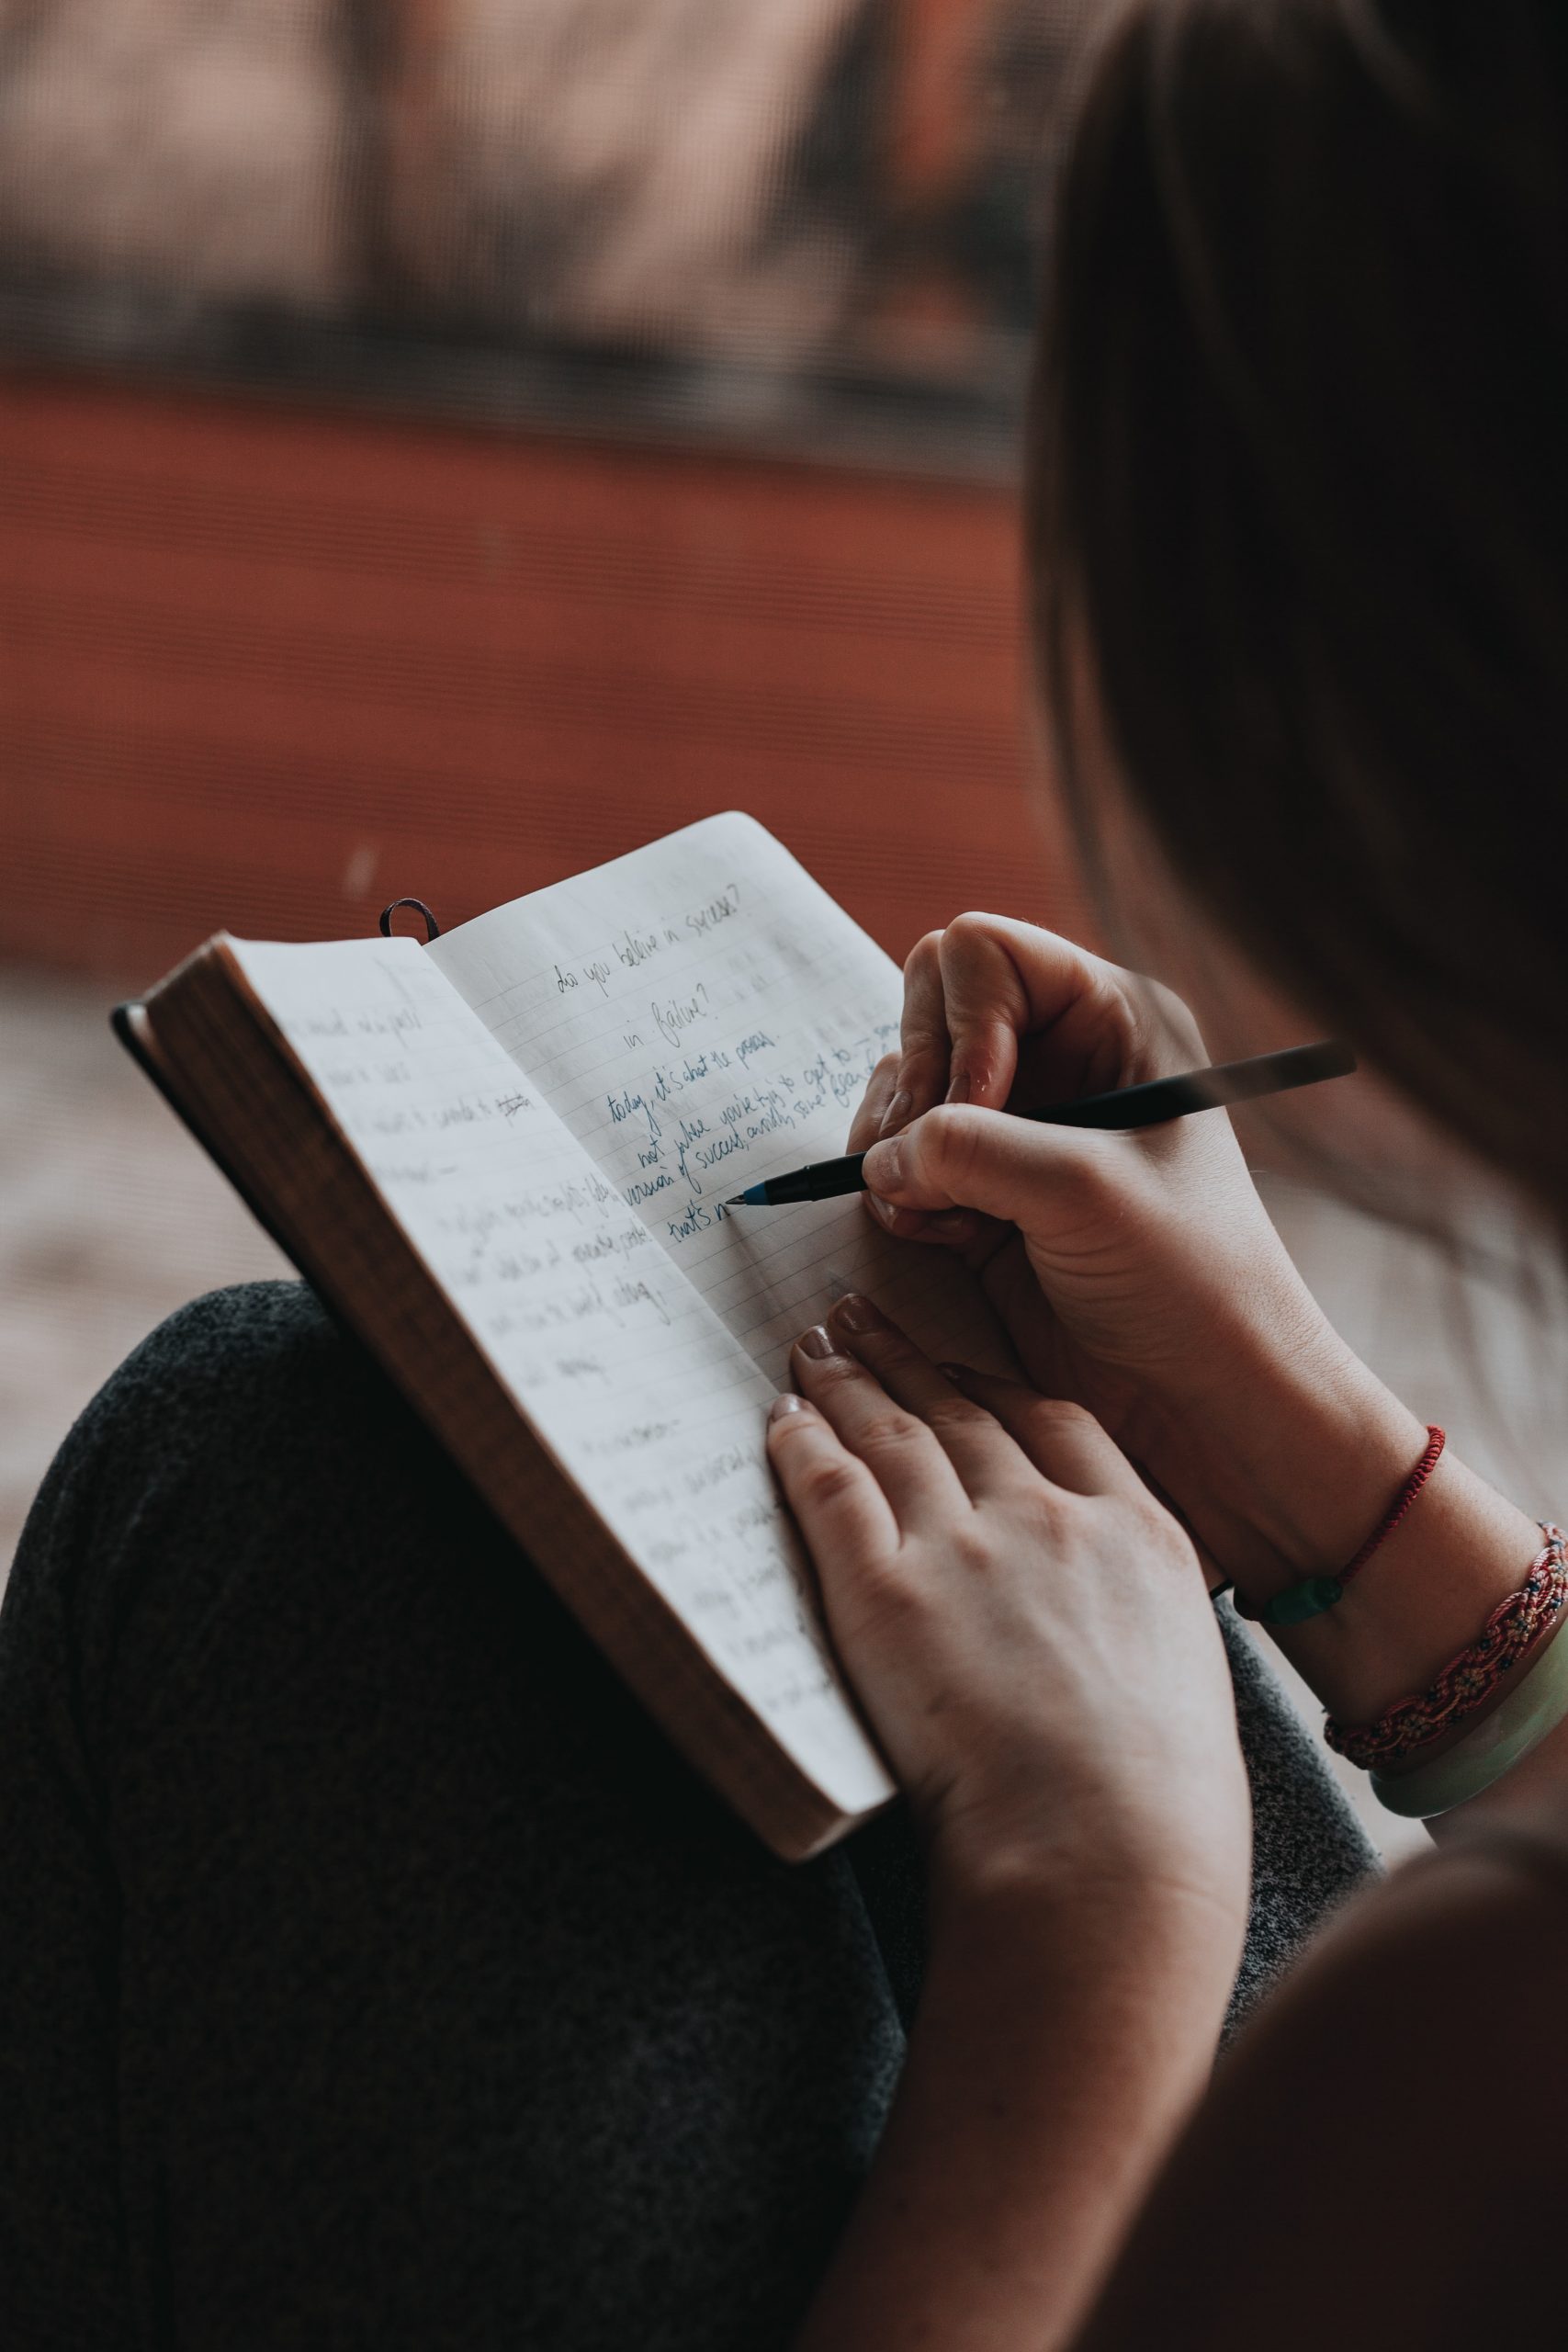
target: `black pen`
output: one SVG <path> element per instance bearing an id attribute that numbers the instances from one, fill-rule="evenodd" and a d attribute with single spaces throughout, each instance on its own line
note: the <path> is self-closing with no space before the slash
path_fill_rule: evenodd
<path id="1" fill-rule="evenodd" d="M 1171 1076 L 1017 1114 L 1041 1124 L 1110 1131 L 1138 1129 L 1213 1108 L 1284 1091 L 1354 1072 L 1355 1054 L 1342 1042 L 1325 1041 Z M 824 1200 L 866 1190 L 863 1170 L 864 1152 L 808 1165 L 749 1188 L 724 1206 L 781 1205 Z"/>

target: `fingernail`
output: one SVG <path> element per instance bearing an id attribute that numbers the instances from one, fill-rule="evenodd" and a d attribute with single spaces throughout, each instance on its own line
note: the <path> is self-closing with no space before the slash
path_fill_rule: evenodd
<path id="1" fill-rule="evenodd" d="M 836 1319 L 847 1329 L 856 1334 L 883 1330 L 888 1328 L 886 1320 L 870 1299 L 860 1294 L 850 1294 L 840 1299 L 834 1309 Z"/>
<path id="2" fill-rule="evenodd" d="M 867 1157 L 875 1156 L 874 1180 L 871 1188 L 884 1193 L 900 1189 L 905 1180 L 905 1147 L 901 1137 L 897 1137 L 876 1143 Z M 867 1170 L 869 1180 L 873 1171 Z"/>
<path id="3" fill-rule="evenodd" d="M 818 1325 L 808 1329 L 800 1336 L 795 1343 L 803 1355 L 815 1360 L 830 1359 L 837 1351 L 831 1336 L 824 1326 Z"/>
<path id="4" fill-rule="evenodd" d="M 899 1089 L 889 1102 L 884 1115 L 879 1131 L 881 1136 L 886 1137 L 896 1133 L 908 1124 L 913 1110 L 913 1095 L 908 1089 Z"/>
<path id="5" fill-rule="evenodd" d="M 898 1212 L 894 1204 L 876 1195 L 868 1195 L 873 1211 L 886 1226 L 891 1227 Z"/>
<path id="6" fill-rule="evenodd" d="M 806 1408 L 805 1400 L 794 1392 L 782 1392 L 774 1397 L 769 1408 L 768 1419 L 770 1422 L 778 1421 Z"/>
<path id="7" fill-rule="evenodd" d="M 971 1081 L 967 1073 L 961 1073 L 952 1078 L 945 1100 L 950 1104 L 961 1104 L 969 1102 L 971 1091 Z"/>
<path id="8" fill-rule="evenodd" d="M 943 1375 L 954 1383 L 961 1383 L 969 1376 L 969 1368 L 960 1363 L 943 1363 L 939 1367 Z"/>

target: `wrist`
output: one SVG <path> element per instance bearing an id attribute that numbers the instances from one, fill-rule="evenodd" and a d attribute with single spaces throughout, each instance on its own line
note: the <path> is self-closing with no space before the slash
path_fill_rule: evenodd
<path id="1" fill-rule="evenodd" d="M 1425 1425 L 1359 1361 L 1307 1297 L 1289 1318 L 1276 1317 L 1266 1331 L 1250 1325 L 1215 1344 L 1211 1356 L 1216 1371 L 1196 1396 L 1189 1385 L 1168 1423 L 1168 1451 L 1180 1459 L 1179 1485 L 1167 1486 L 1207 1552 L 1249 1598 L 1259 1602 L 1307 1577 L 1333 1574 L 1353 1555 L 1415 1464 L 1427 1442 Z"/>
<path id="2" fill-rule="evenodd" d="M 1258 1604 L 1306 1577 L 1335 1575 L 1352 1558 L 1407 1481 L 1427 1443 L 1426 1426 L 1374 1376 L 1322 1318 L 1302 1328 L 1294 1347 L 1258 1343 L 1233 1350 L 1224 1361 L 1233 1389 L 1208 1401 L 1203 1431 L 1186 1449 L 1191 1500 L 1179 1497 L 1196 1535 L 1249 1600 Z M 1419 1690 L 1475 1637 L 1498 1601 L 1517 1588 L 1540 1541 L 1535 1521 L 1488 1487 L 1448 1450 L 1405 1520 L 1390 1534 L 1336 1607 L 1273 1636 L 1333 1714 L 1348 1723 L 1367 1721 L 1406 1694 Z"/>
<path id="3" fill-rule="evenodd" d="M 1158 1967 L 1176 1950 L 1203 1976 L 1205 1959 L 1213 1962 L 1227 1996 L 1247 1924 L 1250 1856 L 1246 1820 L 1240 1816 L 1229 1839 L 1205 1823 L 1203 1837 L 1174 1836 L 1157 1824 L 1075 1819 L 1051 1838 L 1019 1839 L 977 1821 L 959 1835 L 939 1828 L 929 1845 L 928 1898 L 932 1949 L 998 1954 L 1115 1946 L 1131 1963 L 1145 1958 Z"/>
<path id="4" fill-rule="evenodd" d="M 1102 2082 L 1112 2070 L 1139 2078 L 1144 2097 L 1162 2105 L 1197 2096 L 1211 2067 L 1243 1951 L 1247 1909 L 1157 1882 L 1055 1873 L 1047 1881 L 954 1884 L 936 1871 L 931 1886 L 930 1942 L 920 2020 L 929 2030 L 954 2013 L 981 2014 L 1010 2036 L 1014 2065 L 1026 2070 L 1040 2036 L 1102 2053 L 1097 2063 Z"/>

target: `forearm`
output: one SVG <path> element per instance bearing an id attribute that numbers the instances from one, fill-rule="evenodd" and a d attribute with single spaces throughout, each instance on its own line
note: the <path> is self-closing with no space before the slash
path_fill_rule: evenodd
<path id="1" fill-rule="evenodd" d="M 1217 1904 L 1150 1888 L 1103 1886 L 1085 1880 L 1054 1893 L 1011 1888 L 935 1906 L 931 1961 L 900 2090 L 872 2177 L 806 2326 L 797 2352 L 863 2352 L 865 2345 L 974 2352 L 1043 2352 L 1069 2342 L 1108 2268 L 1140 2198 L 1206 2082 L 1239 1946 L 1240 1925 Z"/>

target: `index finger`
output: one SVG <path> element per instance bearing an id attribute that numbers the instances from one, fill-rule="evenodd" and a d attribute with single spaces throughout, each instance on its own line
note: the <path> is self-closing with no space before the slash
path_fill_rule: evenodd
<path id="1" fill-rule="evenodd" d="M 953 1464 L 962 1486 L 972 1500 L 1013 1483 L 1021 1454 L 1016 1441 L 982 1401 L 974 1401 L 865 1295 L 852 1293 L 837 1302 L 830 1318 L 861 1363 L 868 1367 L 892 1399 L 924 1422 Z"/>
<path id="2" fill-rule="evenodd" d="M 880 1133 L 894 1134 L 943 1098 L 950 1080 L 951 1041 L 946 1023 L 940 952 L 941 932 L 927 933 L 910 953 L 904 968 L 904 997 L 901 1013 L 899 1057 L 893 1095 L 885 1111 Z"/>
<path id="3" fill-rule="evenodd" d="M 994 1417 L 1036 1469 L 1055 1484 L 1080 1496 L 1142 1490 L 1138 1474 L 1093 1415 L 1072 1401 L 1047 1396 L 1023 1383 L 987 1374 L 953 1363 L 942 1369 L 960 1393 L 978 1402 Z"/>
<path id="4" fill-rule="evenodd" d="M 950 1102 L 1004 1108 L 1017 1075 L 1020 1040 L 1049 1033 L 1063 1068 L 1063 1093 L 1078 1092 L 1102 1076 L 1105 1085 L 1116 1084 L 1134 1017 L 1124 976 L 1117 968 L 1052 932 L 1005 918 L 971 912 L 959 917 L 942 933 L 939 956 L 945 1022 L 951 1040 Z"/>
<path id="5" fill-rule="evenodd" d="M 1125 973 L 1055 933 L 999 916 L 968 912 L 920 941 L 907 961 L 899 1063 L 891 1099 L 885 1109 L 880 1133 L 892 1136 L 942 1101 L 990 1109 L 1006 1107 L 1019 1073 L 1021 1043 L 1031 1042 L 1031 1076 L 1045 1075 L 1050 1091 L 1066 1096 L 1119 1083 L 1140 1016 Z"/>
<path id="6" fill-rule="evenodd" d="M 899 1055 L 891 1051 L 880 1059 L 873 1069 L 864 1095 L 854 1114 L 844 1148 L 851 1154 L 866 1149 L 880 1136 L 888 1106 L 896 1089 Z"/>

